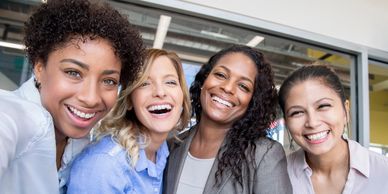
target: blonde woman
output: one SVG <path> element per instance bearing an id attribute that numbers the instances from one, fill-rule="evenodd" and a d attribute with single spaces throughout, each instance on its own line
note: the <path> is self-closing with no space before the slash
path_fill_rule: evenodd
<path id="1" fill-rule="evenodd" d="M 143 69 L 138 79 L 133 86 L 126 89 L 121 92 L 118 102 L 110 114 L 102 122 L 98 130 L 100 138 L 98 142 L 90 146 L 76 159 L 72 168 L 68 188 L 68 193 L 160 193 L 161 189 L 163 173 L 169 153 L 166 140 L 172 129 L 183 129 L 189 120 L 190 112 L 190 101 L 180 60 L 175 53 L 157 49 L 149 49 L 147 53 Z"/>

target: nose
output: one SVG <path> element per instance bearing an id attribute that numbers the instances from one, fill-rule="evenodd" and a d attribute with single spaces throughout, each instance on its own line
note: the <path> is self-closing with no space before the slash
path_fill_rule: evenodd
<path id="1" fill-rule="evenodd" d="M 100 91 L 97 82 L 89 81 L 87 81 L 83 83 L 78 94 L 78 100 L 83 103 L 86 107 L 96 107 L 102 100 Z"/>
<path id="2" fill-rule="evenodd" d="M 226 93 L 230 94 L 234 94 L 235 90 L 235 86 L 236 87 L 233 81 L 231 80 L 225 80 L 223 84 L 221 85 L 221 89 Z"/>
<path id="3" fill-rule="evenodd" d="M 320 125 L 320 121 L 319 116 L 315 113 L 314 112 L 310 112 L 310 114 L 309 112 L 306 118 L 305 125 L 306 128 L 315 128 L 319 126 Z"/>
<path id="4" fill-rule="evenodd" d="M 153 97 L 157 97 L 162 98 L 166 96 L 166 92 L 164 87 L 163 84 L 158 83 L 154 85 L 153 90 Z"/>

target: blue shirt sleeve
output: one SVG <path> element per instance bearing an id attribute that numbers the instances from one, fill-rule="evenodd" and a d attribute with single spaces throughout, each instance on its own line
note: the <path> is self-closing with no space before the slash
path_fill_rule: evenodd
<path id="1" fill-rule="evenodd" d="M 114 157 L 108 154 L 104 153 L 88 153 L 83 152 L 74 162 L 71 169 L 70 174 L 67 191 L 68 194 L 93 194 L 100 193 L 119 194 L 126 193 L 132 188 L 130 181 L 125 174 L 127 172 Z"/>

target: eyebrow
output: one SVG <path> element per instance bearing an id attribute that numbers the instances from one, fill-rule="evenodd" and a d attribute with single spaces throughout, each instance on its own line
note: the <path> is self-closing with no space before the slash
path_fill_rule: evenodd
<path id="1" fill-rule="evenodd" d="M 84 69 L 89 70 L 89 65 L 86 64 L 81 62 L 74 59 L 64 59 L 59 62 L 63 63 L 61 62 L 67 62 L 72 63 L 79 66 L 80 67 Z M 104 70 L 102 74 L 105 75 L 115 74 L 119 74 L 120 76 L 120 72 L 116 70 Z"/>
<path id="2" fill-rule="evenodd" d="M 249 78 L 244 76 L 240 76 L 240 78 L 247 81 L 252 83 L 253 86 L 254 84 L 253 80 L 249 79 Z M 218 66 L 224 69 L 230 73 L 232 71 L 230 69 L 225 66 L 221 65 Z"/>

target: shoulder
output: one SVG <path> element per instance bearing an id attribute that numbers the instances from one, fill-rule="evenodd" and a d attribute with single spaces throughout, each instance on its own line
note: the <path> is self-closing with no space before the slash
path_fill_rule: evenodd
<path id="1" fill-rule="evenodd" d="M 269 153 L 273 153 L 275 154 L 280 153 L 284 154 L 284 150 L 281 144 L 278 142 L 272 139 L 270 139 L 266 137 L 262 137 L 255 141 L 256 149 L 256 155 L 264 155 Z"/>
<path id="2" fill-rule="evenodd" d="M 108 136 L 89 146 L 80 154 L 76 158 L 73 163 L 70 172 L 70 176 L 68 184 L 68 193 L 113 193 L 125 190 L 131 186 L 128 177 L 131 173 L 131 168 L 126 159 L 126 152 L 120 147 L 117 152 L 113 140 Z"/>
<path id="3" fill-rule="evenodd" d="M 283 148 L 281 144 L 278 142 L 274 140 L 270 139 L 266 137 L 262 137 L 255 141 L 256 148 L 255 153 L 255 160 L 257 165 L 260 165 L 264 163 L 274 162 L 283 160 L 286 161 L 285 153 Z"/>
<path id="4" fill-rule="evenodd" d="M 352 140 L 348 140 L 347 139 L 349 148 L 350 156 L 350 162 L 351 168 L 355 169 L 356 170 L 361 174 L 362 174 L 367 177 L 375 179 L 380 179 L 384 177 L 384 178 L 388 176 L 388 158 L 380 154 L 371 151 L 361 145 L 357 142 Z"/>
<path id="5" fill-rule="evenodd" d="M 127 158 L 126 151 L 117 143 L 113 139 L 109 134 L 96 142 L 94 142 L 89 145 L 78 155 L 74 161 L 73 166 L 78 166 L 88 168 L 93 167 L 97 168 L 98 167 L 102 167 L 106 168 L 108 167 L 112 168 L 115 167 L 120 168 L 124 168 L 127 162 Z"/>
<path id="6" fill-rule="evenodd" d="M 9 128 L 13 128 L 23 130 L 23 134 L 29 136 L 32 134 L 39 136 L 45 135 L 52 132 L 53 128 L 53 124 L 51 116 L 43 107 L 35 103 L 22 98 L 16 95 L 12 92 L 0 90 L 0 117 L 1 122 Z"/>
<path id="7" fill-rule="evenodd" d="M 0 107 L 2 107 L 0 110 L 2 112 L 8 113 L 8 115 L 16 116 L 20 115 L 27 116 L 32 118 L 49 117 L 49 115 L 46 109 L 40 105 L 38 104 L 23 98 L 19 96 L 12 92 L 8 91 L 0 90 Z M 21 118 L 23 117 L 18 117 Z"/>
<path id="8" fill-rule="evenodd" d="M 170 152 L 184 144 L 189 138 L 194 132 L 195 134 L 195 129 L 193 128 L 189 128 L 191 129 L 186 130 L 181 133 L 176 136 L 178 137 L 172 137 L 167 140 L 167 142 Z"/>

